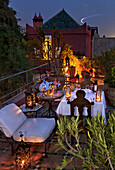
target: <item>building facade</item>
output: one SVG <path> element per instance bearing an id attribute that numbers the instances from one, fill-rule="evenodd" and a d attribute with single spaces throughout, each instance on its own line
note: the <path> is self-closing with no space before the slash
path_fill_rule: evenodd
<path id="1" fill-rule="evenodd" d="M 33 19 L 33 26 L 26 24 L 26 28 L 29 39 L 31 37 L 37 38 L 36 28 L 41 27 L 42 27 L 45 33 L 46 38 L 48 38 L 51 40 L 51 44 L 53 44 L 53 35 L 52 37 L 53 31 L 53 24 L 55 24 L 55 29 L 56 29 L 61 33 L 62 33 L 64 43 L 70 45 L 72 50 L 73 50 L 73 54 L 77 55 L 78 54 L 83 55 L 81 56 L 91 57 L 92 55 L 91 35 L 91 31 L 88 27 L 86 23 L 82 25 L 81 25 L 78 23 L 63 9 L 53 17 L 47 21 L 48 22 L 43 23 L 43 19 L 40 12 L 38 18 L 36 14 L 35 15 Z"/>
<path id="2" fill-rule="evenodd" d="M 101 52 L 104 51 L 108 51 L 113 48 L 115 48 L 115 38 L 113 37 L 104 37 L 106 36 L 100 37 L 95 31 L 94 37 L 93 35 L 92 46 L 92 56 L 97 56 L 101 55 Z"/>

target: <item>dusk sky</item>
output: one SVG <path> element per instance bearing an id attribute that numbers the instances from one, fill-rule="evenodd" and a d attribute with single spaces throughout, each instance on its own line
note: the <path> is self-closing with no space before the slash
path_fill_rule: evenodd
<path id="1" fill-rule="evenodd" d="M 115 0 L 10 0 L 10 7 L 12 7 L 17 13 L 16 17 L 21 19 L 21 20 L 18 24 L 24 27 L 26 26 L 26 23 L 32 26 L 33 26 L 33 22 L 32 20 L 36 11 L 37 16 L 39 15 L 39 11 L 40 12 L 45 22 L 62 10 L 64 8 L 67 13 L 75 20 L 81 25 L 84 24 L 81 22 L 86 22 L 88 25 L 93 26 L 97 26 L 99 31 L 99 35 L 102 36 L 104 35 L 108 37 L 110 36 L 114 36 L 115 38 Z"/>

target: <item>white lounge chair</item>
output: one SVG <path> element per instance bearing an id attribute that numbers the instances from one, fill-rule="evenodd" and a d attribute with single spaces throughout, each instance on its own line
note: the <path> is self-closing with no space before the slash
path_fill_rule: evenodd
<path id="1" fill-rule="evenodd" d="M 46 147 L 46 145 L 50 136 L 53 132 L 56 126 L 56 123 L 54 118 L 27 118 L 23 112 L 21 110 L 16 104 L 12 103 L 12 104 L 7 105 L 1 109 L 0 110 L 0 128 L 1 130 L 7 138 L 11 138 L 11 136 L 14 141 L 20 141 L 20 136 L 19 132 L 21 131 L 24 136 L 24 140 L 25 142 L 40 143 L 44 143 L 45 145 L 45 156 L 47 156 Z"/>

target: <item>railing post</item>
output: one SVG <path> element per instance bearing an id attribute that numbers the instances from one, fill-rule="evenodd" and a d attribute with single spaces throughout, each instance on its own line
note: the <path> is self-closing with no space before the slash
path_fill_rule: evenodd
<path id="1" fill-rule="evenodd" d="M 28 88 L 28 70 L 26 73 L 26 84 Z"/>

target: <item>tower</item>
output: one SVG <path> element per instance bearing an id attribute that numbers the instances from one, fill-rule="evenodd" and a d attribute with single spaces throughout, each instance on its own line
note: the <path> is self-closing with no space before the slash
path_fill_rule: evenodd
<path id="1" fill-rule="evenodd" d="M 36 30 L 36 27 L 40 27 L 43 23 L 43 19 L 40 13 L 39 11 L 39 15 L 38 18 L 35 12 L 35 15 L 33 19 L 33 26 Z"/>

